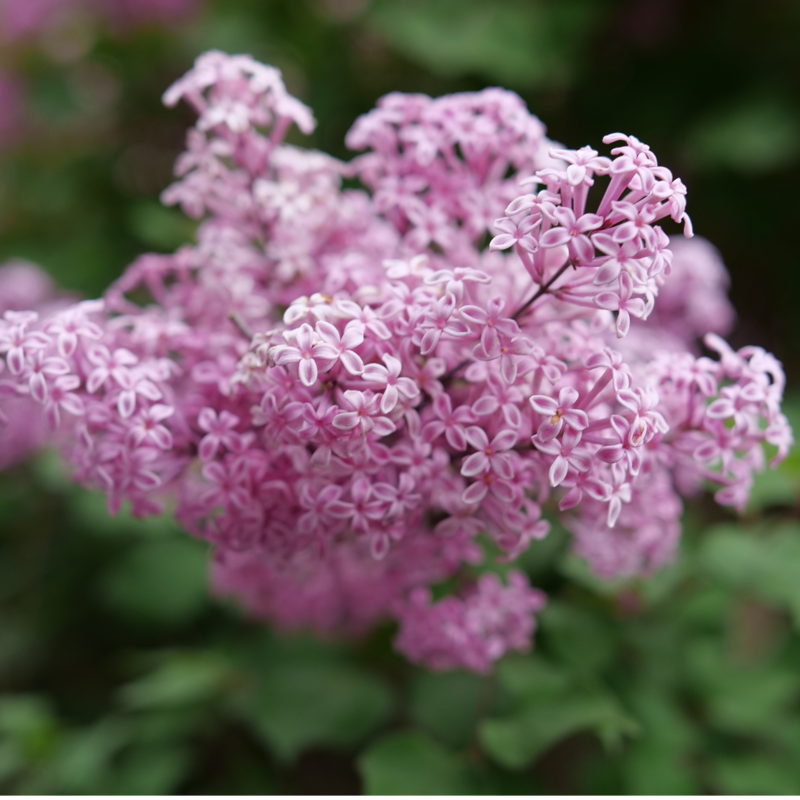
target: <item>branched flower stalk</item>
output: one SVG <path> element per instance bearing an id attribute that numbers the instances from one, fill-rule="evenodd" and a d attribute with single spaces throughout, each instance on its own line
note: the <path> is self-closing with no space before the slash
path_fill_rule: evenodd
<path id="1" fill-rule="evenodd" d="M 2 399 L 9 430 L 45 419 L 79 482 L 105 491 L 112 514 L 126 501 L 138 517 L 171 509 L 187 531 L 213 545 L 212 580 L 216 593 L 235 595 L 250 612 L 281 627 L 358 635 L 388 616 L 400 624 L 395 646 L 411 660 L 438 669 L 486 670 L 507 651 L 527 649 L 546 597 L 512 568 L 503 581 L 489 570 L 474 580 L 490 543 L 510 563 L 550 529 L 541 508 L 550 506 L 574 537 L 574 549 L 600 577 L 648 575 L 672 559 L 680 534 L 681 499 L 712 483 L 717 501 L 741 510 L 770 445 L 774 464 L 787 454 L 793 435 L 780 409 L 785 377 L 777 360 L 757 346 L 734 351 L 721 339 L 733 317 L 725 295 L 726 273 L 715 250 L 705 241 L 669 237 L 658 223 L 672 219 L 691 238 L 684 185 L 636 137 L 607 135 L 610 154 L 556 147 L 516 94 L 498 89 L 443 97 L 391 94 L 353 125 L 346 143 L 361 154 L 349 163 L 282 143 L 291 123 L 307 134 L 315 125 L 310 111 L 287 93 L 277 70 L 244 57 L 210 52 L 164 95 L 168 106 L 186 100 L 199 115 L 163 200 L 201 221 L 195 243 L 169 255 L 142 255 L 99 300 L 62 307 L 30 294 L 31 308 L 6 304 L 0 331 Z M 429 588 L 453 577 L 454 593 L 434 602 Z M 345 177 L 360 178 L 363 190 L 341 188 Z M 698 354 L 703 334 L 714 359 Z"/>

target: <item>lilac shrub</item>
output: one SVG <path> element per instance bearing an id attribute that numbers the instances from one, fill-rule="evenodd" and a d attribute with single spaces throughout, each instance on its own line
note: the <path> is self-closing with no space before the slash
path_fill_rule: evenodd
<path id="1" fill-rule="evenodd" d="M 79 483 L 105 491 L 112 514 L 126 501 L 137 517 L 171 511 L 190 533 L 211 543 L 214 591 L 237 597 L 248 611 L 283 628 L 309 627 L 326 634 L 358 635 L 389 616 L 400 624 L 395 646 L 410 659 L 436 669 L 486 670 L 507 651 L 527 649 L 545 597 L 518 571 L 472 577 L 492 549 L 509 563 L 549 532 L 541 510 L 547 505 L 573 535 L 575 550 L 600 577 L 648 575 L 672 559 L 680 536 L 681 498 L 712 486 L 718 503 L 743 510 L 755 472 L 785 457 L 793 436 L 780 407 L 785 380 L 779 362 L 757 346 L 734 351 L 720 337 L 732 324 L 724 267 L 710 243 L 670 238 L 659 224 L 669 219 L 691 238 L 685 188 L 640 140 L 617 132 L 604 138 L 609 154 L 554 145 L 517 95 L 499 88 L 443 97 L 391 94 L 353 125 L 346 143 L 362 153 L 349 163 L 283 143 L 290 124 L 309 134 L 315 124 L 310 110 L 287 93 L 277 70 L 245 57 L 210 52 L 164 95 L 168 106 L 186 100 L 199 115 L 163 200 L 200 221 L 195 244 L 170 255 L 142 255 L 100 299 L 46 312 L 7 309 L 0 327 L 2 394 L 40 409 Z M 452 594 L 434 601 L 430 587 L 445 582 Z M 704 339 L 714 358 L 701 355 L 699 337 Z M 367 190 L 345 187 L 356 177 Z"/>

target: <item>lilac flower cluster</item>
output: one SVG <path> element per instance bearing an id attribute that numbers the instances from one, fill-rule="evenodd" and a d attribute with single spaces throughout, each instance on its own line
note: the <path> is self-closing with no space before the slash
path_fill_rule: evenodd
<path id="1" fill-rule="evenodd" d="M 147 255 L 134 262 L 102 299 L 44 313 L 7 310 L 0 325 L 1 391 L 40 405 L 81 483 L 106 491 L 112 513 L 126 500 L 137 516 L 171 509 L 187 530 L 213 544 L 212 582 L 219 593 L 235 595 L 252 613 L 282 626 L 358 634 L 388 616 L 400 622 L 396 645 L 409 659 L 440 669 L 459 667 L 485 672 L 506 650 L 527 648 L 544 598 L 519 571 L 473 577 L 491 550 L 508 564 L 549 531 L 541 510 L 546 504 L 575 536 L 575 550 L 602 576 L 646 575 L 672 558 L 680 533 L 681 497 L 713 484 L 718 502 L 742 509 L 755 472 L 765 467 L 764 445 L 783 458 L 793 439 L 780 405 L 784 381 L 779 362 L 757 347 L 734 352 L 719 338 L 733 318 L 724 295 L 724 273 L 710 245 L 690 240 L 676 248 L 658 223 L 669 218 L 691 235 L 683 184 L 635 137 L 612 133 L 610 155 L 555 147 L 516 94 L 497 89 L 445 97 L 391 94 L 352 127 L 347 144 L 368 151 L 348 163 L 282 143 L 290 124 L 311 131 L 312 113 L 286 92 L 278 71 L 245 57 L 210 52 L 164 95 L 169 105 L 186 100 L 199 114 L 165 199 L 200 220 L 196 243 L 170 255 Z M 701 289 L 715 310 L 706 343 L 720 358 L 698 356 L 696 295 Z M 433 603 L 429 587 L 448 581 L 454 594 Z M 343 188 L 343 179 L 357 177 L 369 191 Z"/>
<path id="2" fill-rule="evenodd" d="M 41 408 L 33 406 L 26 397 L 20 395 L 0 377 L 0 410 L 3 415 L 0 427 L 0 469 L 4 469 L 20 461 L 46 441 L 47 429 Z M 55 298 L 51 280 L 43 271 L 31 263 L 23 261 L 12 261 L 0 267 L 0 314 L 32 308 L 39 308 L 45 313 L 51 313 L 57 309 L 59 301 Z"/>

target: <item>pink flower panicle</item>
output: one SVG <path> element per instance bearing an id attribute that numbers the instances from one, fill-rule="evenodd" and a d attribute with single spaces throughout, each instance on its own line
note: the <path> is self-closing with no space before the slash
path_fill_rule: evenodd
<path id="1" fill-rule="evenodd" d="M 494 224 L 499 234 L 490 242 L 490 249 L 514 251 L 533 279 L 535 293 L 547 289 L 553 302 L 615 312 L 617 337 L 622 338 L 629 332 L 632 318 L 646 319 L 653 309 L 664 274 L 669 275 L 672 259 L 668 237 L 656 222 L 668 217 L 683 224 L 686 237 L 692 236 L 691 222 L 685 210 L 686 187 L 667 168 L 660 166 L 650 148 L 629 135 L 612 134 L 604 138 L 604 143 L 623 142 L 611 150 L 612 160 L 586 146 L 576 151 L 552 148 L 549 155 L 562 162 L 557 166 L 540 169 L 524 183 L 545 188 L 517 197 Z M 596 209 L 587 209 L 588 193 L 599 177 L 606 187 Z"/>
<path id="2" fill-rule="evenodd" d="M 1 393 L 41 408 L 81 483 L 104 490 L 112 512 L 126 501 L 139 516 L 159 513 L 168 502 L 185 528 L 214 546 L 212 579 L 216 592 L 236 595 L 251 613 L 283 626 L 359 635 L 387 615 L 400 623 L 396 645 L 409 659 L 439 669 L 461 667 L 484 672 L 508 650 L 527 648 L 544 598 L 517 572 L 471 578 L 490 543 L 505 564 L 549 532 L 541 510 L 547 504 L 575 536 L 575 550 L 602 576 L 647 574 L 671 559 L 680 537 L 681 497 L 713 483 L 718 502 L 741 509 L 767 446 L 779 461 L 793 442 L 780 408 L 784 377 L 777 360 L 758 348 L 730 349 L 715 333 L 705 340 L 719 358 L 697 357 L 695 293 L 701 290 L 716 310 L 710 327 L 722 333 L 730 322 L 722 269 L 709 245 L 690 242 L 675 248 L 659 223 L 669 218 L 690 232 L 683 185 L 634 137 L 612 134 L 610 156 L 553 148 L 518 96 L 498 89 L 441 98 L 392 94 L 354 124 L 349 145 L 365 151 L 350 164 L 282 143 L 291 122 L 309 132 L 311 112 L 286 92 L 278 71 L 244 57 L 211 52 L 166 93 L 168 105 L 185 98 L 199 114 L 164 200 L 201 219 L 196 243 L 170 255 L 142 255 L 100 300 L 37 314 L 9 308 L 0 323 Z M 455 594 L 431 604 L 429 587 L 452 578 L 460 587 Z M 341 188 L 346 175 L 358 175 L 369 191 Z M 595 180 L 605 185 L 596 208 L 586 208 Z M 126 296 L 143 288 L 153 301 L 142 308 Z"/>
<path id="3" fill-rule="evenodd" d="M 462 599 L 451 596 L 431 605 L 430 590 L 419 588 L 411 592 L 410 601 L 400 609 L 401 629 L 396 645 L 411 661 L 425 665 L 434 670 L 448 670 L 460 668 L 482 673 L 489 671 L 494 661 L 510 650 L 528 650 L 535 627 L 534 614 L 545 606 L 545 594 L 530 589 L 524 574 L 512 570 L 508 575 L 508 586 L 504 587 L 495 574 L 483 574 Z"/>

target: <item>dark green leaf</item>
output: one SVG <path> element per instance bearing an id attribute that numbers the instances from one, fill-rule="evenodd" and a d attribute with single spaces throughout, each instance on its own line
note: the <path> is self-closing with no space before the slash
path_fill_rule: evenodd
<path id="1" fill-rule="evenodd" d="M 555 601 L 549 603 L 539 617 L 541 629 L 549 644 L 561 659 L 581 671 L 595 672 L 601 669 L 614 657 L 615 647 L 615 629 L 608 618 L 573 605 Z"/>
<path id="2" fill-rule="evenodd" d="M 573 686 L 567 691 L 527 703 L 520 709 L 500 718 L 486 720 L 480 727 L 480 739 L 490 756 L 507 768 L 521 769 L 552 745 L 569 735 L 586 729 L 594 731 L 607 746 L 616 747 L 623 737 L 637 733 L 639 728 L 611 695 L 601 689 Z"/>
<path id="3" fill-rule="evenodd" d="M 695 794 L 700 793 L 700 787 L 692 771 L 692 754 L 696 752 L 699 736 L 683 713 L 677 698 L 668 691 L 660 691 L 651 684 L 647 683 L 633 692 L 630 699 L 633 710 L 641 727 L 641 735 L 633 742 L 624 754 L 623 763 L 626 790 L 633 795 L 648 794 L 652 795 Z"/>
<path id="4" fill-rule="evenodd" d="M 52 768 L 53 782 L 60 792 L 75 794 L 92 794 L 98 791 L 103 781 L 107 779 L 112 759 L 131 737 L 132 727 L 127 721 L 117 718 L 106 718 L 89 728 L 69 732 L 64 738 L 63 744 L 54 758 Z"/>
<path id="5" fill-rule="evenodd" d="M 800 584 L 796 565 L 800 563 L 800 524 L 786 523 L 767 534 L 755 535 L 733 525 L 723 525 L 713 528 L 708 534 L 699 554 L 700 566 L 717 579 L 737 588 L 751 591 L 764 600 L 787 608 L 792 614 L 796 625 L 800 625 Z"/>
<path id="6" fill-rule="evenodd" d="M 412 719 L 444 743 L 457 748 L 467 746 L 475 735 L 476 724 L 480 713 L 486 714 L 490 712 L 493 698 L 493 679 L 462 672 L 454 672 L 441 674 L 420 672 L 412 685 L 409 711 Z"/>
<path id="7" fill-rule="evenodd" d="M 43 757 L 56 747 L 60 731 L 60 727 L 47 700 L 40 696 L 19 694 L 0 697 L 0 736 L 15 743 L 28 759 L 37 759 Z"/>
<path id="8" fill-rule="evenodd" d="M 26 765 L 26 761 L 19 746 L 12 742 L 4 741 L 0 743 L 0 782 L 4 782 L 22 770 Z"/>
<path id="9" fill-rule="evenodd" d="M 256 732 L 278 756 L 284 759 L 294 758 L 300 751 L 311 746 L 324 745 L 336 747 L 351 746 L 359 742 L 386 720 L 393 706 L 393 697 L 387 686 L 375 676 L 345 664 L 288 660 L 281 663 L 265 664 L 254 692 L 240 703 L 240 711 Z"/>
<path id="10" fill-rule="evenodd" d="M 208 602 L 207 569 L 207 547 L 186 535 L 179 537 L 139 542 L 104 575 L 101 584 L 103 598 L 112 609 L 126 616 L 149 623 L 175 625 L 185 623 L 201 612 Z"/>
<path id="11" fill-rule="evenodd" d="M 126 707 L 134 709 L 169 708 L 192 705 L 206 701 L 218 695 L 232 679 L 231 667 L 214 653 L 180 653 L 170 656 L 152 672 L 122 688 L 119 698 Z"/>
<path id="12" fill-rule="evenodd" d="M 186 748 L 181 746 L 162 747 L 156 748 L 138 748 L 126 754 L 120 765 L 111 776 L 102 793 L 117 795 L 161 795 L 174 794 L 190 765 L 190 755 Z"/>
<path id="13" fill-rule="evenodd" d="M 408 0 L 402 3 L 380 0 L 371 7 L 369 20 L 399 51 L 443 76 L 477 72 L 511 86 L 536 86 L 548 81 L 552 84 L 566 83 L 577 65 L 580 42 L 591 29 L 597 15 L 594 3 L 578 0 L 563 0 L 556 4 L 537 1 L 501 0 L 488 4 L 473 0 Z"/>
<path id="14" fill-rule="evenodd" d="M 764 755 L 754 755 L 720 758 L 713 764 L 712 773 L 717 790 L 722 794 L 735 795 L 796 795 L 798 791 L 798 771 L 794 769 L 787 769 L 786 766 Z"/>
<path id="15" fill-rule="evenodd" d="M 422 732 L 404 732 L 386 736 L 368 749 L 358 760 L 358 767 L 364 782 L 364 793 L 374 795 L 457 795 L 474 793 L 475 783 L 471 778 L 467 764 L 464 760 L 449 752 Z"/>
<path id="16" fill-rule="evenodd" d="M 637 727 L 612 695 L 599 687 L 576 680 L 564 666 L 552 664 L 535 655 L 509 657 L 498 665 L 498 681 L 514 701 L 508 714 L 482 722 L 480 729 L 481 739 L 489 754 L 504 766 L 515 769 L 523 767 L 550 746 L 566 736 L 584 729 L 594 730 L 607 745 L 615 745 L 623 737 L 637 732 Z"/>

